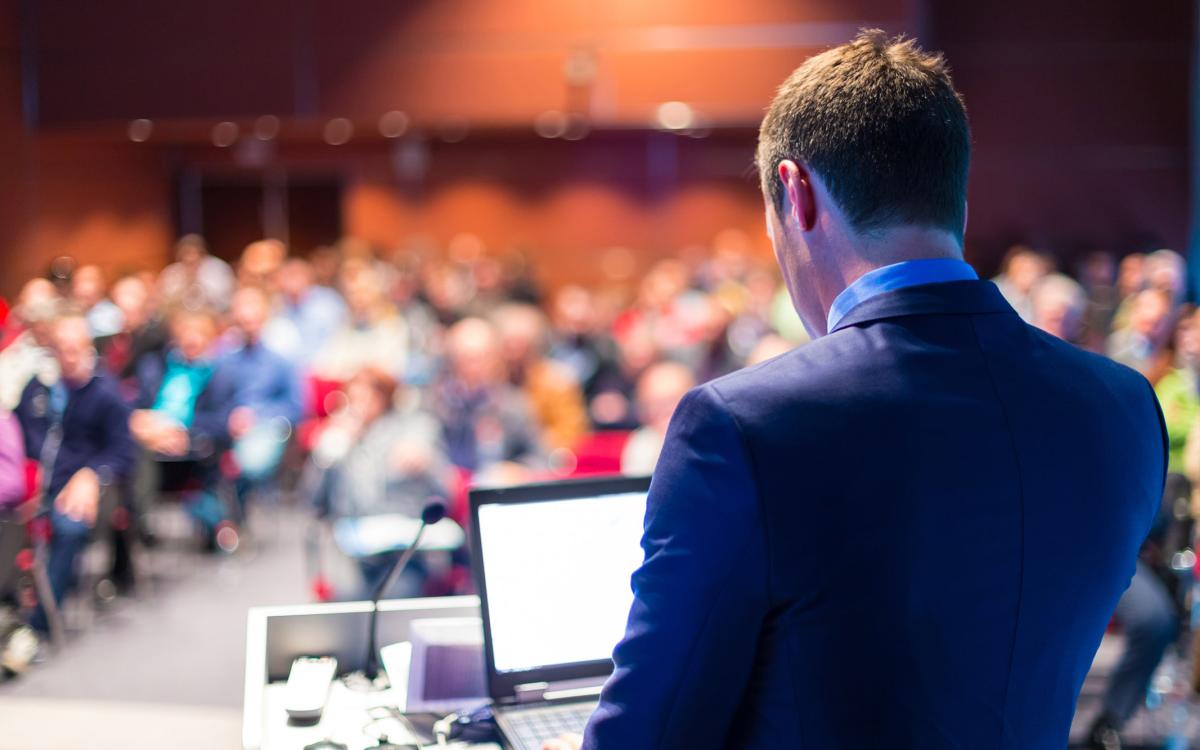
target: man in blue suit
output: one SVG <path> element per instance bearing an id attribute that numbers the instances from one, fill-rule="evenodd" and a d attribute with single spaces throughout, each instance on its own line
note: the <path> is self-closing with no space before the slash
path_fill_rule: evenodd
<path id="1" fill-rule="evenodd" d="M 1024 324 L 995 288 L 962 260 L 969 135 L 965 112 L 941 58 L 875 31 L 808 60 L 784 83 L 762 124 L 758 154 L 770 234 L 794 304 L 815 339 L 810 345 L 694 389 L 678 407 L 651 485 L 644 537 L 645 562 L 633 577 L 635 597 L 625 637 L 614 652 L 615 668 L 582 740 L 588 750 L 738 747 L 802 750 L 1060 750 L 1065 747 L 1078 692 L 1158 506 L 1163 487 L 1166 442 L 1157 402 L 1146 380 L 1131 370 L 1073 347 Z"/>

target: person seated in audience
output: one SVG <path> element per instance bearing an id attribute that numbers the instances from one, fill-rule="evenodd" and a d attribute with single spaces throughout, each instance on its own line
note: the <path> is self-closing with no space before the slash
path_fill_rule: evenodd
<path id="1" fill-rule="evenodd" d="M 219 458 L 231 443 L 228 428 L 237 386 L 228 371 L 215 362 L 213 346 L 217 331 L 214 315 L 206 311 L 182 309 L 171 316 L 171 343 L 162 356 L 144 356 L 138 366 L 139 393 L 130 420 L 130 429 L 142 452 L 136 488 L 136 507 L 140 512 L 149 508 L 162 488 L 191 490 L 186 497 L 188 510 L 199 524 L 209 549 L 215 550 L 219 542 L 216 534 L 229 516 L 216 494 L 219 477 Z"/>
<path id="2" fill-rule="evenodd" d="M 1147 257 L 1145 253 L 1135 252 L 1122 257 L 1118 266 L 1116 287 L 1118 304 L 1110 324 L 1111 331 L 1127 327 L 1133 298 L 1140 292 L 1148 287 L 1147 264 Z"/>
<path id="3" fill-rule="evenodd" d="M 11 410 L 16 407 L 27 384 L 35 378 L 48 388 L 58 382 L 59 366 L 51 348 L 51 324 L 60 312 L 62 301 L 55 285 L 47 279 L 38 277 L 28 281 L 21 290 L 9 318 L 21 331 L 0 354 L 0 408 Z"/>
<path id="4" fill-rule="evenodd" d="M 1080 267 L 1079 280 L 1085 291 L 1087 301 L 1081 345 L 1090 351 L 1102 353 L 1120 298 L 1116 283 L 1116 263 L 1112 254 L 1105 251 L 1094 251 L 1087 256 Z"/>
<path id="5" fill-rule="evenodd" d="M 552 308 L 552 340 L 549 352 L 549 357 L 567 367 L 581 386 L 585 400 L 589 400 L 597 394 L 596 388 L 608 372 L 618 369 L 616 345 L 612 338 L 599 329 L 593 294 L 580 285 L 566 285 L 558 290 L 553 299 Z"/>
<path id="6" fill-rule="evenodd" d="M 644 371 L 638 380 L 636 392 L 637 409 L 642 425 L 633 433 L 622 451 L 621 462 L 621 472 L 630 475 L 647 475 L 652 473 L 658 460 L 672 415 L 685 394 L 697 384 L 692 370 L 681 364 L 667 361 L 653 365 Z"/>
<path id="7" fill-rule="evenodd" d="M 356 373 L 345 386 L 346 406 L 334 414 L 314 447 L 305 484 L 312 488 L 312 501 L 321 515 L 337 519 L 396 514 L 418 519 L 423 507 L 433 498 L 447 498 L 451 475 L 440 425 L 431 414 L 416 408 L 397 409 L 395 405 L 398 382 L 393 376 L 380 368 L 369 366 Z M 411 596 L 420 594 L 432 559 L 422 553 L 388 595 Z M 367 556 L 358 560 L 367 593 L 377 587 L 398 553 Z"/>
<path id="8" fill-rule="evenodd" d="M 1033 325 L 1054 336 L 1072 343 L 1078 343 L 1082 337 L 1087 305 L 1087 298 L 1083 288 L 1076 282 L 1064 274 L 1054 273 L 1041 278 L 1034 286 L 1029 295 L 1031 315 L 1029 322 Z"/>
<path id="9" fill-rule="evenodd" d="M 23 503 L 27 497 L 26 464 L 26 451 L 20 422 L 13 412 L 0 408 L 0 512 L 11 511 Z"/>
<path id="10" fill-rule="evenodd" d="M 237 493 L 241 509 L 244 514 L 247 493 L 261 486 L 273 477 L 283 456 L 287 441 L 302 415 L 303 405 L 299 381 L 291 363 L 263 343 L 262 332 L 270 311 L 269 299 L 262 289 L 249 285 L 238 290 L 231 300 L 232 333 L 239 340 L 235 348 L 221 358 L 219 365 L 234 385 L 233 408 L 229 415 L 227 425 L 239 471 Z"/>
<path id="11" fill-rule="evenodd" d="M 316 356 L 335 333 L 345 324 L 347 313 L 345 302 L 335 290 L 316 284 L 311 263 L 301 258 L 288 258 L 274 274 L 274 285 L 278 293 L 278 305 L 263 331 L 263 341 L 271 348 L 286 358 L 301 372 L 308 373 Z"/>
<path id="12" fill-rule="evenodd" d="M 179 239 L 176 245 L 176 262 L 163 269 L 158 280 L 162 304 L 167 310 L 181 307 L 194 310 L 209 309 L 221 312 L 227 310 L 235 283 L 234 271 L 226 262 L 209 254 L 206 243 L 200 235 L 190 234 Z"/>
<path id="13" fill-rule="evenodd" d="M 1190 309 L 1179 320 L 1173 335 L 1147 366 L 1145 374 L 1158 397 L 1168 435 L 1169 453 L 1168 472 L 1181 474 L 1185 472 L 1183 453 L 1192 426 L 1200 412 L 1200 313 Z"/>
<path id="14" fill-rule="evenodd" d="M 137 368 L 141 359 L 146 356 L 161 357 L 169 339 L 166 327 L 156 314 L 152 297 L 152 289 L 140 275 L 129 275 L 121 278 L 113 285 L 111 292 L 113 303 L 121 313 L 122 327 L 120 331 L 106 339 L 101 345 L 101 357 L 107 370 L 117 378 L 128 401 L 132 404 L 137 394 Z"/>
<path id="15" fill-rule="evenodd" d="M 135 448 L 128 427 L 130 413 L 112 378 L 96 369 L 97 357 L 87 320 L 80 314 L 68 314 L 53 322 L 51 332 L 53 350 L 61 371 L 61 379 L 49 386 L 34 378 L 26 387 L 16 411 L 24 435 L 26 455 L 40 463 L 42 502 L 50 515 L 52 531 L 46 569 L 56 604 L 75 585 L 77 557 L 87 543 L 97 522 L 107 523 L 110 519 L 98 519 L 102 492 L 118 484 L 133 468 Z M 38 609 L 31 624 L 40 631 L 47 632 L 49 625 L 44 609 Z"/>
<path id="16" fill-rule="evenodd" d="M 107 298 L 107 281 L 101 268 L 96 265 L 88 264 L 79 266 L 71 276 L 71 303 L 83 312 L 91 328 L 93 339 L 101 339 L 114 335 L 123 328 L 122 314 L 118 307 Z"/>
<path id="17" fill-rule="evenodd" d="M 1145 263 L 1145 280 L 1148 288 L 1157 289 L 1167 294 L 1173 306 L 1182 303 L 1186 290 L 1186 264 L 1181 254 L 1169 249 L 1159 249 L 1146 256 Z"/>
<path id="18" fill-rule="evenodd" d="M 348 321 L 324 344 L 314 362 L 314 375 L 325 379 L 343 381 L 365 366 L 379 366 L 402 382 L 406 373 L 408 346 L 408 332 L 406 323 L 387 299 L 383 280 L 371 261 L 360 259 L 347 260 L 342 269 L 342 287 L 348 308 Z"/>
<path id="19" fill-rule="evenodd" d="M 1038 281 L 1052 270 L 1050 261 L 1046 256 L 1025 245 L 1016 245 L 1009 249 L 1002 263 L 1001 273 L 992 279 L 1003 296 L 1024 320 L 1028 321 L 1032 318 L 1031 292 Z"/>
<path id="20" fill-rule="evenodd" d="M 542 311 L 529 303 L 508 303 L 498 307 L 491 316 L 499 336 L 501 350 L 510 383 L 523 391 L 537 419 L 547 448 L 553 450 L 572 450 L 590 427 L 578 382 L 567 368 L 547 357 L 548 324 Z"/>
<path id="21" fill-rule="evenodd" d="M 1168 294 L 1160 289 L 1147 288 L 1131 298 L 1127 325 L 1110 334 L 1107 344 L 1107 353 L 1110 358 L 1145 373 L 1150 363 L 1169 338 L 1172 313 L 1171 299 Z"/>
<path id="22" fill-rule="evenodd" d="M 497 334 L 491 323 L 479 318 L 466 318 L 453 326 L 447 333 L 447 367 L 433 389 L 433 409 L 443 426 L 449 458 L 454 465 L 473 473 L 487 472 L 500 464 L 519 464 L 529 467 L 544 468 L 542 443 L 530 405 L 522 392 L 508 383 Z"/>
<path id="23" fill-rule="evenodd" d="M 279 239 L 263 239 L 249 244 L 244 249 L 237 263 L 236 276 L 238 285 L 243 287 L 248 286 L 266 287 L 274 277 L 287 257 L 287 247 Z"/>
<path id="24" fill-rule="evenodd" d="M 594 427 L 601 430 L 624 430 L 635 429 L 639 424 L 634 398 L 637 383 L 642 373 L 661 356 L 647 322 L 627 327 L 616 340 L 618 348 L 617 367 L 603 371 L 598 377 L 595 387 L 595 394 L 588 403 L 589 416 Z"/>

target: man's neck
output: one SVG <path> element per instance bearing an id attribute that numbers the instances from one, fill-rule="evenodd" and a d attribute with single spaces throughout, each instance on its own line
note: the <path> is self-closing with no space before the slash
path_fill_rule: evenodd
<path id="1" fill-rule="evenodd" d="M 840 262 L 827 277 L 820 294 L 824 314 L 826 319 L 834 300 L 839 294 L 864 275 L 874 270 L 906 261 L 930 259 L 963 259 L 962 247 L 958 239 L 950 233 L 942 230 L 920 227 L 903 227 L 886 230 L 873 236 L 861 235 L 854 244 L 843 247 L 835 256 Z"/>

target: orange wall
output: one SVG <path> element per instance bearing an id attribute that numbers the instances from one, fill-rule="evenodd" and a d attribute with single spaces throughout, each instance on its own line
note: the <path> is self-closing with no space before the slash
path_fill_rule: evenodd
<path id="1" fill-rule="evenodd" d="M 14 0 L 0 0 L 0 295 L 12 296 L 26 279 L 45 271 L 53 257 L 70 254 L 82 262 L 98 262 L 112 273 L 128 268 L 159 264 L 166 257 L 171 233 L 170 182 L 160 154 L 135 148 L 133 144 L 92 141 L 78 136 L 35 134 L 25 129 L 20 113 L 21 81 Z"/>

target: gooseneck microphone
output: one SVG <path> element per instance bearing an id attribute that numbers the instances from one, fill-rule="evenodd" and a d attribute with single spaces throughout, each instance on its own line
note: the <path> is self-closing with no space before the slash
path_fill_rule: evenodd
<path id="1" fill-rule="evenodd" d="M 369 680 L 375 680 L 378 672 L 377 627 L 378 603 L 386 591 L 392 586 L 399 575 L 407 566 L 417 550 L 427 527 L 437 523 L 446 516 L 447 509 L 445 503 L 440 500 L 435 500 L 426 504 L 421 513 L 419 526 L 411 543 L 395 561 L 373 593 L 369 618 L 368 651 L 365 662 L 364 673 Z"/>

